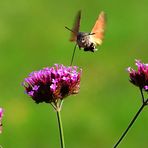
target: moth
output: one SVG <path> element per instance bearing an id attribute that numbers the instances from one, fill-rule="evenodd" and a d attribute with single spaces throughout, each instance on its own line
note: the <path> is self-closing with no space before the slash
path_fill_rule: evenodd
<path id="1" fill-rule="evenodd" d="M 79 31 L 80 27 L 81 15 L 81 11 L 78 11 L 77 15 L 76 16 L 74 24 L 72 29 L 67 28 L 69 27 L 64 27 L 71 31 L 70 40 L 70 41 L 75 42 L 76 42 L 76 46 L 75 46 L 74 51 L 75 52 L 76 47 L 78 45 L 79 49 L 83 48 L 85 52 L 86 51 L 90 51 L 93 52 L 97 51 L 97 46 L 102 44 L 102 41 L 104 37 L 105 22 L 105 15 L 103 11 L 100 13 L 91 31 L 92 32 L 81 32 Z M 73 62 L 73 58 L 72 56 L 72 60 Z M 74 53 L 73 52 L 73 57 L 74 55 Z"/>

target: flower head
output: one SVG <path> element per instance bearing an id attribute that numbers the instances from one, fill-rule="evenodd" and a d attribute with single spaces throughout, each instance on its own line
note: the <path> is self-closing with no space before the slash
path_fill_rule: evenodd
<path id="1" fill-rule="evenodd" d="M 67 67 L 63 65 L 60 65 L 56 64 L 52 67 L 48 67 L 44 68 L 41 70 L 30 73 L 28 77 L 24 80 L 23 84 L 24 88 L 25 86 L 26 92 L 36 103 L 44 102 L 49 103 L 54 103 L 58 101 L 59 100 L 61 100 L 66 97 L 73 94 L 77 94 L 79 92 L 80 84 L 81 72 L 82 70 L 75 66 L 71 66 Z"/>
<path id="2" fill-rule="evenodd" d="M 3 112 L 4 112 L 2 108 L 0 108 L 0 133 L 2 133 L 2 122 Z"/>
<path id="3" fill-rule="evenodd" d="M 3 113 L 3 109 L 1 107 L 0 109 L 0 121 L 2 119 Z"/>
<path id="4" fill-rule="evenodd" d="M 130 67 L 128 69 L 129 74 L 130 78 L 130 82 L 136 86 L 137 86 L 141 89 L 145 89 L 143 90 L 148 91 L 148 64 L 145 64 L 143 63 L 139 60 L 135 60 L 135 64 L 138 68 L 137 71 L 133 69 Z"/>

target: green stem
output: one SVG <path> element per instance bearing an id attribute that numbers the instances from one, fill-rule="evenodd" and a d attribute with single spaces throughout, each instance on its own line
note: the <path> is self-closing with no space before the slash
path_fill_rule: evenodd
<path id="1" fill-rule="evenodd" d="M 129 130 L 132 126 L 133 124 L 136 120 L 139 115 L 142 111 L 145 106 L 147 105 L 148 99 L 145 101 L 144 102 L 141 107 L 140 107 L 138 111 L 130 123 L 127 128 L 124 132 L 120 138 L 114 146 L 114 148 L 118 148 L 117 147 L 125 136 Z"/>
<path id="2" fill-rule="evenodd" d="M 64 137 L 63 129 L 61 117 L 60 110 L 57 110 L 57 116 L 59 129 L 60 136 L 61 148 L 65 148 Z"/>
<path id="3" fill-rule="evenodd" d="M 142 103 L 144 103 L 145 99 L 144 100 L 144 95 L 142 89 L 143 88 L 140 88 L 140 92 L 142 97 Z"/>

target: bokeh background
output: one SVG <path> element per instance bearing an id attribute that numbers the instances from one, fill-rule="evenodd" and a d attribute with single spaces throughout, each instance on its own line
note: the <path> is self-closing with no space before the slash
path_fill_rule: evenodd
<path id="1" fill-rule="evenodd" d="M 0 144 L 5 148 L 60 148 L 59 134 L 55 112 L 49 104 L 42 103 L 37 105 L 24 92 L 24 88 L 20 85 L 26 76 L 31 72 L 46 66 L 51 66 L 55 63 L 62 63 L 69 66 L 74 44 L 68 41 L 70 33 L 64 26 L 72 27 L 75 15 L 80 8 L 82 10 L 81 31 L 90 31 L 100 12 L 104 10 L 107 16 L 107 24 L 104 42 L 97 52 L 93 53 L 87 52 L 77 49 L 74 61 L 74 64 L 83 68 L 83 75 L 81 83 L 81 89 L 78 95 L 69 97 L 65 100 L 62 111 L 62 117 L 65 136 L 66 148 L 111 148 L 115 143 L 127 126 L 134 115 L 137 111 L 141 104 L 141 97 L 138 89 L 129 83 L 129 78 L 126 69 L 129 66 L 135 67 L 134 62 L 135 59 L 140 59 L 144 62 L 148 62 L 148 1 L 144 0 L 137 1 L 133 0 L 126 0 L 122 1 L 114 0 L 110 1 L 98 0 L 89 1 L 81 0 L 70 1 L 66 0 L 59 1 L 43 0 L 0 0 L 0 105 L 5 111 L 3 119 L 3 132 L 0 136 Z M 148 148 L 148 110 L 146 107 L 119 147 L 122 148 Z"/>

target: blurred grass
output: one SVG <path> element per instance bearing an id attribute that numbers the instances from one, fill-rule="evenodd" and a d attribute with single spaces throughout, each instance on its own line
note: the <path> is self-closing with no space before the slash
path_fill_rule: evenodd
<path id="1" fill-rule="evenodd" d="M 74 45 L 68 41 L 69 33 L 63 26 L 72 26 L 76 12 L 80 9 L 82 10 L 81 31 L 90 31 L 100 11 L 104 10 L 107 15 L 107 23 L 105 39 L 103 44 L 96 53 L 89 53 L 77 50 L 74 61 L 75 64 L 83 68 L 83 74 L 80 94 L 76 96 L 72 96 L 66 99 L 63 107 L 62 114 L 65 136 L 66 148 L 79 148 L 83 147 L 88 148 L 109 148 L 113 146 L 139 107 L 141 102 L 140 94 L 138 90 L 128 82 L 128 75 L 125 69 L 129 66 L 134 67 L 134 59 L 140 59 L 144 62 L 147 62 L 148 50 L 148 30 L 147 32 L 148 21 L 147 17 L 148 11 L 147 7 L 148 1 L 144 0 L 138 1 L 121 1 L 113 0 L 109 2 L 101 0 L 87 1 L 68 1 L 26 0 L 6 0 L 4 1 L 0 0 L 0 68 L 1 70 L 0 75 L 1 105 L 5 110 L 5 114 L 3 120 L 4 129 L 2 135 L 0 135 L 0 144 L 5 148 L 19 148 L 44 147 L 59 148 L 59 138 L 55 113 L 49 104 L 41 104 L 37 105 L 27 96 L 23 93 L 24 89 L 21 85 L 22 81 L 31 71 L 39 69 L 46 66 L 51 66 L 55 63 L 69 64 Z M 146 108 L 121 144 L 120 148 L 140 148 L 148 148 L 147 136 L 148 124 L 148 110 Z"/>

